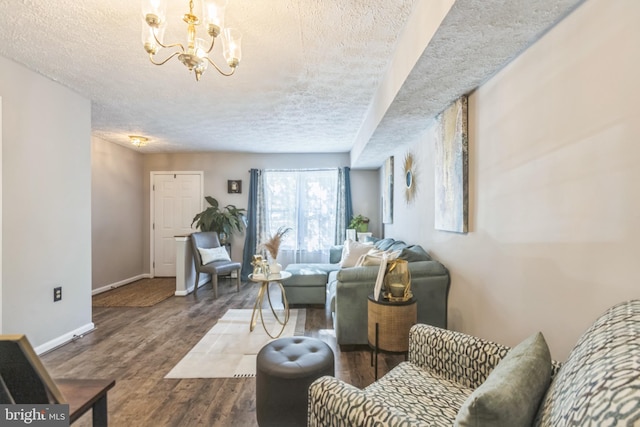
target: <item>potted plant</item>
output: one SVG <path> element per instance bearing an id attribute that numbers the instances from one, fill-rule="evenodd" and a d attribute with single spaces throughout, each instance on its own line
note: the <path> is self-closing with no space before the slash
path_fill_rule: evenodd
<path id="1" fill-rule="evenodd" d="M 363 232 L 363 233 L 368 231 L 368 227 L 370 220 L 369 218 L 362 216 L 364 215 L 359 214 L 359 215 L 352 217 L 352 218 L 349 224 L 348 228 L 353 229 L 354 229 L 358 232 Z"/>
<path id="2" fill-rule="evenodd" d="M 221 243 L 225 243 L 228 237 L 235 232 L 242 232 L 245 225 L 245 214 L 246 210 L 243 208 L 238 208 L 234 205 L 228 205 L 224 207 L 220 207 L 219 202 L 213 197 L 208 196 L 204 199 L 211 205 L 203 211 L 197 214 L 194 218 L 191 225 L 195 224 L 198 229 L 202 231 L 214 231 L 218 233 Z"/>

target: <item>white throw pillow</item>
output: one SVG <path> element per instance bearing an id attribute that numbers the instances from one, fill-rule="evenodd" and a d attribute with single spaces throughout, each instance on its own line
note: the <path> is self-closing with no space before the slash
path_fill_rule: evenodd
<path id="1" fill-rule="evenodd" d="M 198 248 L 202 259 L 202 265 L 205 265 L 211 262 L 218 261 L 230 261 L 229 255 L 227 251 L 224 247 L 218 247 L 216 248 Z"/>
<path id="2" fill-rule="evenodd" d="M 373 243 L 362 243 L 351 240 L 347 240 L 344 245 L 342 257 L 340 264 L 342 268 L 353 267 L 355 266 L 360 256 L 366 254 L 373 247 Z"/>

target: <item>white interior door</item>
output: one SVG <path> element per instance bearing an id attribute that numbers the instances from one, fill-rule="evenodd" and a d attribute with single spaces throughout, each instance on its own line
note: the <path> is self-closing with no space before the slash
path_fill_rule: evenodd
<path id="1" fill-rule="evenodd" d="M 190 227 L 194 216 L 202 210 L 202 173 L 167 172 L 169 173 L 153 173 L 153 183 L 152 190 L 154 211 L 152 228 L 153 234 L 153 252 L 152 267 L 154 276 L 169 277 L 176 277 L 176 236 L 189 234 L 195 230 Z"/>

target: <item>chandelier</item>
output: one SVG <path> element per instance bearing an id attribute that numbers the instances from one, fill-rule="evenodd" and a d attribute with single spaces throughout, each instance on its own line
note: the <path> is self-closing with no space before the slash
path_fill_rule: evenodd
<path id="1" fill-rule="evenodd" d="M 149 55 L 150 61 L 156 65 L 163 65 L 175 56 L 191 71 L 195 72 L 195 77 L 198 82 L 210 63 L 222 75 L 229 76 L 234 73 L 241 59 L 241 35 L 235 28 L 224 28 L 224 14 L 227 0 L 202 0 L 202 21 L 194 12 L 194 0 L 189 0 L 189 12 L 183 15 L 183 20 L 187 25 L 187 41 L 186 46 L 180 43 L 165 44 L 163 40 L 166 27 L 166 12 L 167 0 L 142 0 L 142 15 L 143 19 L 142 40 L 145 50 Z M 223 54 L 231 71 L 225 72 L 208 57 L 214 47 L 215 39 L 222 34 Z M 164 60 L 156 61 L 155 56 L 162 48 L 169 49 L 177 49 Z M 210 42 L 198 36 L 196 28 L 203 23 L 207 33 L 210 38 Z"/>

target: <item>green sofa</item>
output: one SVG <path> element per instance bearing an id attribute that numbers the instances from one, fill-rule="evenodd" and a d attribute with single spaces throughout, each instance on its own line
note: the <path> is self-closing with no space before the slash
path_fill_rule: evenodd
<path id="1" fill-rule="evenodd" d="M 342 252 L 342 245 L 332 247 L 329 264 L 291 264 L 285 269 L 295 275 L 283 283 L 290 304 L 315 304 L 329 302 L 338 345 L 356 345 L 367 344 L 367 307 L 368 295 L 373 293 L 379 267 L 375 266 L 341 268 L 340 263 Z M 450 279 L 448 270 L 439 262 L 435 260 L 419 245 L 409 245 L 402 241 L 398 241 L 391 238 L 373 240 L 373 247 L 383 250 L 401 251 L 399 258 L 408 261 L 411 275 L 411 289 L 417 301 L 418 322 L 443 328 L 447 327 L 447 308 Z"/>

